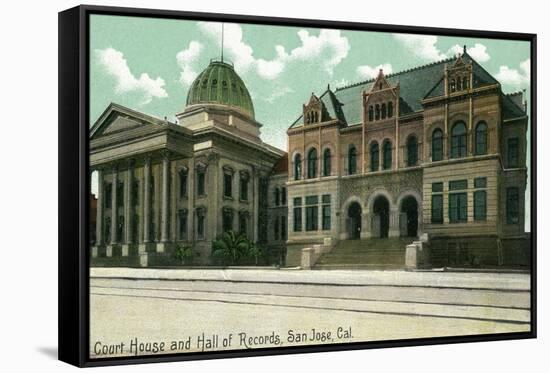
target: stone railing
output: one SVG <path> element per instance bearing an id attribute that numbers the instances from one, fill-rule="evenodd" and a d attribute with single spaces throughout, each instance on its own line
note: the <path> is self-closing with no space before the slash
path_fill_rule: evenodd
<path id="1" fill-rule="evenodd" d="M 430 267 L 429 238 L 428 233 L 423 233 L 418 241 L 413 241 L 413 243 L 406 246 L 405 265 L 405 269 L 410 270 L 414 270 L 419 269 L 426 268 Z"/>
<path id="2" fill-rule="evenodd" d="M 331 251 L 335 244 L 333 238 L 324 238 L 323 244 L 316 244 L 311 247 L 306 247 L 301 250 L 301 263 L 300 265 L 301 269 L 311 269 L 322 255 Z"/>

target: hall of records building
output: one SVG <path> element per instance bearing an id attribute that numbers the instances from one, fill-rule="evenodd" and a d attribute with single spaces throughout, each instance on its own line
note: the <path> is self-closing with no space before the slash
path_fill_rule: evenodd
<path id="1" fill-rule="evenodd" d="M 255 120 L 253 104 L 246 86 L 229 62 L 214 61 L 196 78 L 189 91 L 186 105 L 174 124 L 112 103 L 91 128 L 90 155 L 91 169 L 98 173 L 98 193 L 95 238 L 91 248 L 92 265 L 122 264 L 148 266 L 174 264 L 172 252 L 176 244 L 190 245 L 199 255 L 194 264 L 211 264 L 211 242 L 227 229 L 244 233 L 260 245 L 268 248 L 279 265 L 303 266 L 304 248 L 316 248 L 313 268 L 403 268 L 406 246 L 421 237 L 426 249 L 425 266 L 524 266 L 530 262 L 530 235 L 525 233 L 526 147 L 528 120 L 522 92 L 504 95 L 498 82 L 464 50 L 462 55 L 387 76 L 381 70 L 376 78 L 310 96 L 297 120 L 288 128 L 288 154 L 260 140 L 261 124 Z"/>

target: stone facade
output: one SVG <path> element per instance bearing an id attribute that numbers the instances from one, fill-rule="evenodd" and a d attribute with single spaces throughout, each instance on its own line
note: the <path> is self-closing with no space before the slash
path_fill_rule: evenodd
<path id="1" fill-rule="evenodd" d="M 288 188 L 289 212 L 288 243 L 294 247 L 311 247 L 329 237 L 333 240 L 364 239 L 381 237 L 419 237 L 426 232 L 431 240 L 433 258 L 444 257 L 437 264 L 466 265 L 449 261 L 448 250 L 467 251 L 463 256 L 482 265 L 499 264 L 503 241 L 526 238 L 524 229 L 526 174 L 526 136 L 528 120 L 521 93 L 504 95 L 499 84 L 465 52 L 461 56 L 386 77 L 381 70 L 377 78 L 332 91 L 330 87 L 319 97 L 313 94 L 303 108 L 303 113 L 288 130 L 289 174 Z M 322 229 L 323 195 L 330 197 L 330 229 Z M 318 223 L 312 225 L 311 219 L 317 219 Z"/>
<path id="2" fill-rule="evenodd" d="M 119 262 L 144 266 L 174 264 L 172 253 L 176 245 L 189 246 L 198 254 L 194 264 L 210 264 L 211 242 L 225 230 L 241 231 L 256 242 L 267 242 L 267 207 L 268 179 L 277 163 L 286 153 L 262 142 L 259 137 L 260 124 L 254 120 L 251 102 L 241 107 L 215 102 L 196 102 L 188 100 L 188 107 L 178 115 L 176 123 L 158 119 L 112 103 L 92 127 L 90 145 L 90 167 L 98 175 L 98 188 L 96 238 L 92 251 L 92 264 L 95 258 L 124 258 Z M 216 69 L 225 68 L 227 81 L 219 82 L 232 87 L 231 74 L 236 75 L 228 64 L 216 62 Z M 240 93 L 235 100 L 250 97 L 237 89 L 243 85 L 241 80 L 235 91 Z M 199 86 L 204 89 L 202 76 Z"/>

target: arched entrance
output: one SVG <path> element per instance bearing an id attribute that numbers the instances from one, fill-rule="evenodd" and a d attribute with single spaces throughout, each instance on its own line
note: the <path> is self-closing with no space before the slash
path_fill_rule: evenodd
<path id="1" fill-rule="evenodd" d="M 375 200 L 373 206 L 373 217 L 374 219 L 372 228 L 374 237 L 387 238 L 389 231 L 389 224 L 390 210 L 389 203 L 388 199 L 384 196 L 380 195 Z"/>
<path id="2" fill-rule="evenodd" d="M 408 196 L 403 199 L 401 206 L 400 222 L 401 234 L 402 236 L 413 237 L 417 237 L 418 233 L 418 203 L 416 199 L 412 196 Z"/>
<path id="3" fill-rule="evenodd" d="M 350 239 L 360 239 L 361 227 L 361 216 L 362 210 L 360 204 L 357 202 L 352 202 L 348 209 L 348 231 Z"/>

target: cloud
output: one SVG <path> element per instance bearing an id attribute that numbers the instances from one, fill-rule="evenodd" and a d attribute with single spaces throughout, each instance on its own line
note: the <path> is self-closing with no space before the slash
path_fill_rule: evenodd
<path id="1" fill-rule="evenodd" d="M 286 48 L 280 44 L 275 46 L 275 57 L 270 60 L 254 57 L 253 48 L 243 40 L 243 30 L 239 24 L 224 24 L 224 53 L 229 56 L 238 71 L 242 73 L 254 72 L 262 78 L 268 80 L 273 80 L 279 77 L 292 62 L 315 61 L 331 76 L 334 68 L 348 55 L 350 47 L 347 37 L 343 36 L 339 30 L 321 29 L 318 36 L 312 35 L 306 30 L 297 31 L 301 45 L 287 52 Z M 198 26 L 200 30 L 221 45 L 221 23 L 199 22 Z"/>
<path id="2" fill-rule="evenodd" d="M 490 59 L 490 55 L 487 52 L 487 47 L 484 45 L 479 43 L 475 43 L 473 47 L 467 49 L 467 53 L 472 57 L 478 62 L 486 62 Z M 457 44 L 451 47 L 447 53 L 449 57 L 459 54 L 463 54 L 463 47 Z"/>
<path id="3" fill-rule="evenodd" d="M 160 76 L 155 79 L 150 78 L 147 73 L 143 73 L 137 78 L 133 75 L 128 66 L 127 60 L 124 57 L 123 53 L 110 47 L 105 49 L 96 49 L 95 52 L 99 64 L 104 68 L 106 72 L 116 80 L 115 93 L 120 94 L 124 94 L 132 92 L 140 93 L 143 97 L 143 102 L 140 104 L 147 104 L 154 98 L 163 98 L 169 96 L 164 88 L 165 82 Z"/>
<path id="4" fill-rule="evenodd" d="M 388 63 L 384 64 L 383 64 L 373 67 L 366 65 L 358 66 L 356 70 L 358 75 L 363 79 L 369 79 L 376 78 L 378 75 L 380 69 L 382 69 L 385 75 L 391 74 L 393 70 L 392 69 L 392 65 Z"/>
<path id="5" fill-rule="evenodd" d="M 400 42 L 412 53 L 421 60 L 430 61 L 436 61 L 446 59 L 457 55 L 463 53 L 463 47 L 457 44 L 449 48 L 447 52 L 442 52 L 437 46 L 438 36 L 429 35 L 393 34 L 394 38 Z M 467 48 L 467 52 L 478 62 L 487 62 L 490 58 L 485 45 L 476 42 L 473 47 Z"/>
<path id="6" fill-rule="evenodd" d="M 393 34 L 394 38 L 401 42 L 407 49 L 419 58 L 424 60 L 433 61 L 445 59 L 446 55 L 439 50 L 436 45 L 438 39 L 437 36 L 427 35 Z"/>
<path id="7" fill-rule="evenodd" d="M 177 62 L 181 69 L 180 76 L 180 81 L 182 85 L 187 86 L 191 85 L 199 73 L 194 69 L 194 65 L 204 48 L 200 42 L 196 41 L 191 41 L 187 48 L 177 53 L 176 58 Z"/>
<path id="8" fill-rule="evenodd" d="M 530 59 L 527 59 L 519 64 L 519 69 L 511 68 L 509 66 L 505 65 L 500 66 L 499 72 L 495 74 L 495 78 L 502 84 L 510 86 L 515 89 L 526 88 L 530 83 Z"/>
<path id="9" fill-rule="evenodd" d="M 272 103 L 277 99 L 284 96 L 289 93 L 293 93 L 294 91 L 293 89 L 287 86 L 286 87 L 282 87 L 274 89 L 271 94 L 267 97 L 262 99 L 267 102 Z"/>

